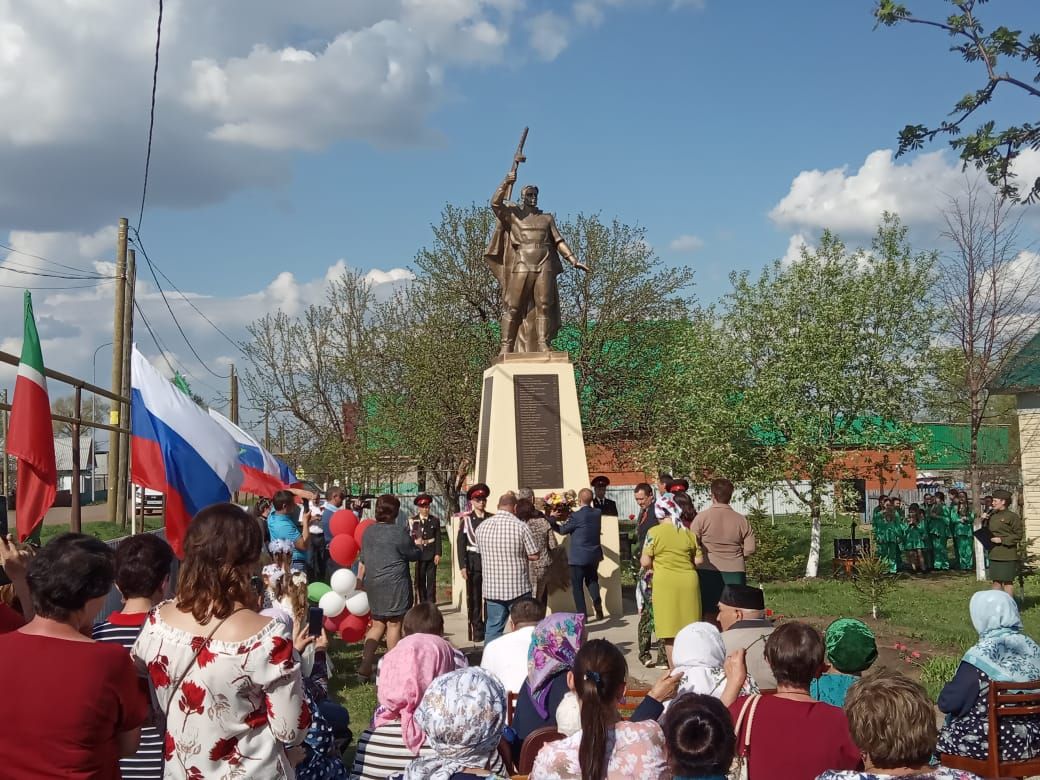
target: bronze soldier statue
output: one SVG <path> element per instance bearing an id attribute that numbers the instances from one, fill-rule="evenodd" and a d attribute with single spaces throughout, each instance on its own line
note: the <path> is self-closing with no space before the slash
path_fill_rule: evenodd
<path id="1" fill-rule="evenodd" d="M 499 222 L 485 256 L 500 285 L 503 307 L 501 326 L 501 355 L 516 352 L 547 352 L 560 327 L 560 310 L 556 277 L 563 271 L 561 257 L 577 269 L 588 271 L 588 267 L 579 262 L 560 234 L 553 215 L 538 209 L 538 188 L 530 184 L 522 188 L 520 204 L 509 202 L 519 163 L 524 161 L 523 148 L 527 133 L 525 129 L 515 156 L 512 168 L 492 197 L 491 205 Z"/>

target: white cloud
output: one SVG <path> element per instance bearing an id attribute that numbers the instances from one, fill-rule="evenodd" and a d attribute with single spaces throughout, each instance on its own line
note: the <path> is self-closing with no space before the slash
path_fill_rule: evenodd
<path id="1" fill-rule="evenodd" d="M 790 237 L 787 248 L 784 255 L 780 260 L 782 265 L 789 266 L 801 259 L 803 249 L 812 249 L 805 235 L 801 233 L 797 233 Z"/>
<path id="2" fill-rule="evenodd" d="M 568 43 L 568 25 L 566 20 L 560 16 L 550 11 L 546 11 L 531 18 L 528 23 L 529 43 L 543 61 L 552 61 L 565 49 Z"/>
<path id="3" fill-rule="evenodd" d="M 70 287 L 65 290 L 34 290 L 33 299 L 46 366 L 76 376 L 90 378 L 95 368 L 100 385 L 107 385 L 111 352 L 106 348 L 99 351 L 96 365 L 92 359 L 97 347 L 111 341 L 114 285 L 108 282 L 82 289 L 75 287 L 89 282 L 25 276 L 14 269 L 51 273 L 59 270 L 29 255 L 51 257 L 78 268 L 110 276 L 115 272 L 111 258 L 115 244 L 115 226 L 109 226 L 90 234 L 12 232 L 4 243 L 26 254 L 0 252 L 0 286 L 0 304 L 0 333 L 9 334 L 0 341 L 0 349 L 19 354 L 22 340 L 22 285 Z M 285 271 L 258 289 L 229 297 L 214 290 L 183 287 L 185 297 L 234 340 L 247 340 L 246 325 L 262 315 L 280 310 L 296 316 L 310 304 L 325 302 L 328 283 L 349 269 L 341 259 L 314 278 L 302 279 Z M 161 295 L 144 275 L 138 277 L 136 297 L 165 348 L 170 362 L 187 373 L 194 389 L 210 401 L 225 392 L 224 383 L 210 375 L 186 346 L 168 314 Z M 167 298 L 185 332 L 208 366 L 225 375 L 229 362 L 243 363 L 243 356 L 195 312 L 191 305 L 175 293 L 167 290 Z M 412 279 L 412 273 L 404 268 L 372 269 L 364 277 L 380 297 Z M 139 316 L 134 336 L 139 348 L 166 373 L 170 373 Z M 14 368 L 0 363 L 0 379 L 9 386 L 13 382 Z M 72 390 L 56 383 L 51 395 L 66 395 Z"/>
<path id="4" fill-rule="evenodd" d="M 697 236 L 689 234 L 684 234 L 677 237 L 670 242 L 668 246 L 671 251 L 683 253 L 692 253 L 697 251 L 704 246 L 704 241 Z"/>
<path id="5" fill-rule="evenodd" d="M 896 212 L 907 225 L 936 227 L 941 219 L 941 212 L 950 197 L 963 192 L 967 179 L 979 176 L 974 171 L 962 172 L 961 163 L 945 149 L 916 155 L 907 161 L 896 161 L 891 150 L 878 150 L 870 153 L 855 172 L 850 173 L 847 166 L 824 171 L 818 170 L 803 171 L 795 177 L 788 192 L 768 214 L 776 225 L 802 231 L 818 231 L 826 228 L 853 235 L 866 235 L 874 232 L 884 211 Z M 1040 173 L 1040 152 L 1028 150 L 1021 155 L 1017 169 L 1026 180 Z"/>
<path id="6" fill-rule="evenodd" d="M 558 12 L 535 13 L 533 0 L 295 0 L 167 0 L 164 16 L 149 197 L 149 205 L 192 209 L 217 202 L 242 189 L 280 186 L 291 177 L 296 152 L 322 150 L 347 139 L 385 146 L 425 143 L 432 137 L 428 117 L 450 97 L 453 79 L 460 70 L 536 58 L 552 60 L 566 48 L 573 34 L 621 6 L 664 7 L 673 0 L 580 0 Z M 0 131 L 0 225 L 28 230 L 87 231 L 125 209 L 127 193 L 139 190 L 147 128 L 155 28 L 155 5 L 134 0 L 49 0 L 37 3 L 0 0 L 0 102 L 5 116 Z"/>

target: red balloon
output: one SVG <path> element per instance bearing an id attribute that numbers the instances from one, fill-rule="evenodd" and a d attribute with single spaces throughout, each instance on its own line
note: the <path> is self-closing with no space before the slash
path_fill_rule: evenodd
<path id="1" fill-rule="evenodd" d="M 353 536 L 358 524 L 358 519 L 355 513 L 348 509 L 339 509 L 331 516 L 330 523 L 330 529 L 334 537 L 341 534 L 346 535 Z"/>
<path id="2" fill-rule="evenodd" d="M 351 642 L 357 642 L 363 638 L 367 630 L 369 622 L 368 617 L 361 617 L 349 614 L 347 617 L 340 625 L 339 634 L 344 641 Z"/>
<path id="3" fill-rule="evenodd" d="M 341 566 L 348 567 L 353 564 L 359 553 L 359 545 L 351 535 L 335 535 L 329 547 L 329 551 L 330 555 L 335 562 Z"/>
<path id="4" fill-rule="evenodd" d="M 341 613 L 334 618 L 325 617 L 323 621 L 324 628 L 333 633 L 339 632 L 342 626 L 342 625 L 351 614 L 345 608 Z"/>
<path id="5" fill-rule="evenodd" d="M 371 518 L 368 518 L 361 521 L 354 532 L 354 537 L 360 547 L 364 533 L 370 527 L 375 524 L 375 520 Z"/>

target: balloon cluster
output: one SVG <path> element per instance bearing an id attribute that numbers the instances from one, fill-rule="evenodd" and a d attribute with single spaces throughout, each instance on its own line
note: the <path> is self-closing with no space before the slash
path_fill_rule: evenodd
<path id="1" fill-rule="evenodd" d="M 357 642 L 364 636 L 370 622 L 370 610 L 367 593 L 357 590 L 356 575 L 348 568 L 342 568 L 333 573 L 329 585 L 319 582 L 311 583 L 308 587 L 308 599 L 318 603 L 325 616 L 324 626 L 327 630 L 337 632 L 344 641 Z M 357 558 L 364 532 L 376 521 L 369 519 L 360 522 L 353 511 L 341 508 L 330 518 L 330 527 L 333 537 L 329 547 L 330 556 L 339 566 L 350 567 Z"/>

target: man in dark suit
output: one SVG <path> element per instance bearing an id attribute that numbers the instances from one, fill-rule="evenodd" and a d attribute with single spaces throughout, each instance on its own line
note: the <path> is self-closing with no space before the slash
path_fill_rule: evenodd
<path id="1" fill-rule="evenodd" d="M 606 497 L 606 489 L 610 483 L 609 478 L 603 475 L 599 475 L 592 479 L 591 484 L 593 488 L 594 494 L 592 506 L 600 510 L 602 515 L 614 517 L 618 517 L 618 509 L 616 503 L 611 499 Z"/>
<path id="2" fill-rule="evenodd" d="M 602 511 L 592 506 L 593 492 L 587 488 L 583 488 L 578 495 L 580 507 L 561 525 L 554 525 L 555 529 L 562 534 L 571 536 L 568 558 L 570 566 L 573 597 L 577 614 L 586 614 L 586 604 L 583 588 L 587 587 L 592 600 L 597 620 L 603 620 L 603 614 L 598 579 L 598 564 L 604 558 L 601 542 L 601 523 Z"/>

